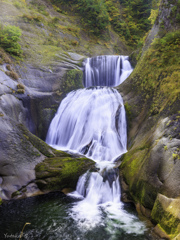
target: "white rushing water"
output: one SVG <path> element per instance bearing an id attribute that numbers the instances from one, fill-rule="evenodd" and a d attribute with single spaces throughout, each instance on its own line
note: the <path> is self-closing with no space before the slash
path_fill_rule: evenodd
<path id="1" fill-rule="evenodd" d="M 132 72 L 132 68 L 126 56 L 101 56 L 93 58 L 88 58 L 85 63 L 84 74 L 84 85 L 86 88 L 70 92 L 60 105 L 57 113 L 51 123 L 48 132 L 46 142 L 55 148 L 63 150 L 67 150 L 80 153 L 94 160 L 100 170 L 99 172 L 87 173 L 80 177 L 77 186 L 76 191 L 68 195 L 82 200 L 75 204 L 70 215 L 76 220 L 80 228 L 85 230 L 89 228 L 97 226 L 101 224 L 107 224 L 106 220 L 110 221 L 118 220 L 120 225 L 126 232 L 130 231 L 136 233 L 140 233 L 144 231 L 144 227 L 134 215 L 129 214 L 123 210 L 123 204 L 120 200 L 121 191 L 119 182 L 118 171 L 115 167 L 114 162 L 126 152 L 127 133 L 126 118 L 122 96 L 111 86 L 116 86 L 123 82 Z M 109 218 L 104 218 L 105 214 Z"/>
<path id="2" fill-rule="evenodd" d="M 99 56 L 97 57 L 91 58 L 87 58 L 86 63 L 85 61 L 84 78 L 84 85 L 85 87 L 98 86 L 108 86 L 113 87 L 117 86 L 123 82 L 131 73 L 133 69 L 132 68 L 127 56 Z"/>
<path id="3" fill-rule="evenodd" d="M 60 149 L 77 151 L 97 161 L 111 161 L 126 152 L 126 145 L 127 139 L 125 110 L 123 104 L 123 100 L 117 90 L 106 87 L 96 87 L 98 88 L 80 89 L 76 91 L 70 92 L 62 102 L 58 110 L 56 115 L 52 121 L 48 132 L 46 142 L 56 148 Z"/>

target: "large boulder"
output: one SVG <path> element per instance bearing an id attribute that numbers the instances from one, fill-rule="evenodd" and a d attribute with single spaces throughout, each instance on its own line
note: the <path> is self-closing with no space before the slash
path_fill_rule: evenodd
<path id="1" fill-rule="evenodd" d="M 165 230 L 165 232 L 169 235 L 171 239 L 176 240 L 180 238 L 180 214 L 179 210 L 180 202 L 180 198 L 168 198 L 165 196 L 161 194 L 158 194 L 154 206 L 152 210 L 152 220 L 158 225 L 155 227 L 155 231 L 161 235 L 163 237 L 167 238 L 168 236 L 162 231 L 160 230 Z"/>

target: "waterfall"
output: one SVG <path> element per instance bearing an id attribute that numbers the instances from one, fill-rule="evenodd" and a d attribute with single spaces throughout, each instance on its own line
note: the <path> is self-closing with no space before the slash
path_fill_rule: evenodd
<path id="1" fill-rule="evenodd" d="M 131 73 L 132 72 L 132 68 L 129 61 L 127 56 L 100 56 L 92 58 L 87 58 L 85 65 L 84 74 L 84 78 L 83 82 L 85 87 L 98 86 L 108 86 L 113 87 L 117 86 L 123 82 Z"/>
<path id="2" fill-rule="evenodd" d="M 123 209 L 123 205 L 119 198 L 121 194 L 119 180 L 118 171 L 115 165 L 116 160 L 126 152 L 127 132 L 125 111 L 122 98 L 118 91 L 112 88 L 123 82 L 132 72 L 132 68 L 126 56 L 98 56 L 100 57 L 89 58 L 85 61 L 84 72 L 84 78 L 83 83 L 86 88 L 70 92 L 61 103 L 57 112 L 49 127 L 46 142 L 55 148 L 63 150 L 67 150 L 80 153 L 94 160 L 100 170 L 99 172 L 87 173 L 80 177 L 75 191 L 69 195 L 75 198 L 81 199 L 81 201 L 75 204 L 70 214 L 77 222 L 82 227 L 89 227 L 101 224 L 104 210 L 110 218 L 118 219 L 123 217 L 122 227 L 128 228 L 129 224 L 133 227 L 134 221 L 134 217 L 126 213 Z M 139 225 L 138 231 L 142 230 L 142 225 Z"/>
<path id="3" fill-rule="evenodd" d="M 81 89 L 76 91 L 70 92 L 62 102 L 54 118 L 51 123 L 47 136 L 46 142 L 55 148 L 67 150 L 76 151 L 85 155 L 90 158 L 94 159 L 96 161 L 112 161 L 126 152 L 126 125 L 125 110 L 123 104 L 123 100 L 117 90 L 107 87 L 95 87 L 97 88 Z"/>
<path id="4" fill-rule="evenodd" d="M 62 101 L 56 114 L 50 125 L 46 139 L 47 143 L 55 148 L 63 150 L 69 150 L 75 152 L 81 153 L 96 161 L 113 161 L 126 152 L 126 144 L 127 140 L 125 111 L 122 98 L 116 90 L 110 87 L 119 85 L 122 82 L 133 72 L 127 56 L 100 56 L 92 58 L 86 58 L 84 69 L 84 83 L 85 89 L 80 89 L 69 93 L 66 98 Z"/>

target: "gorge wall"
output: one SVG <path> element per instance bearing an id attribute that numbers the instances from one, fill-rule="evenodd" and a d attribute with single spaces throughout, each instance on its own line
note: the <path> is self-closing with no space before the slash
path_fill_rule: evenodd
<path id="1" fill-rule="evenodd" d="M 180 51 L 179 47 L 180 41 L 179 21 L 178 17 L 180 5 L 177 1 L 161 1 L 158 17 L 152 29 L 148 35 L 139 60 L 131 76 L 118 88 L 124 99 L 128 117 L 129 124 L 128 143 L 128 152 L 123 158 L 120 170 L 122 177 L 122 186 L 124 190 L 123 196 L 125 201 L 134 200 L 139 211 L 150 218 L 157 225 L 155 230 L 162 233 L 161 237 L 179 239 L 180 223 L 179 215 L 180 211 L 179 204 L 180 189 L 179 185 L 180 175 L 179 176 L 180 168 L 180 119 L 180 113 L 179 109 L 180 103 L 180 76 L 179 67 Z"/>

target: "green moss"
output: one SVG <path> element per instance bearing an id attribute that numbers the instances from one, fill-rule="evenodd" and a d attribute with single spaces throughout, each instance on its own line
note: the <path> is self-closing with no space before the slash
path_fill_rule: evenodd
<path id="1" fill-rule="evenodd" d="M 83 72 L 81 70 L 73 69 L 68 71 L 66 72 L 68 73 L 66 73 L 62 88 L 63 92 L 67 93 L 71 91 L 76 89 L 83 88 L 83 83 L 82 85 L 83 77 Z"/>
<path id="2" fill-rule="evenodd" d="M 124 105 L 126 112 L 127 117 L 130 122 L 132 119 L 132 114 L 131 107 L 128 103 L 127 101 Z"/>
<path id="3" fill-rule="evenodd" d="M 17 196 L 21 195 L 21 192 L 17 191 L 15 192 L 13 192 L 11 196 L 13 198 Z"/>
<path id="4" fill-rule="evenodd" d="M 168 148 L 167 146 L 164 146 L 164 147 L 165 152 Z"/>
<path id="5" fill-rule="evenodd" d="M 0 205 L 3 203 L 2 198 L 0 198 Z"/>
<path id="6" fill-rule="evenodd" d="M 148 157 L 149 148 L 149 144 L 145 144 L 145 145 L 139 147 L 134 150 L 131 150 L 127 153 L 126 153 L 121 165 L 120 164 L 120 169 L 122 172 L 127 184 L 128 184 L 129 188 L 129 192 L 132 198 L 135 202 L 140 202 L 143 206 L 147 208 L 152 209 L 155 200 L 157 195 L 157 189 L 148 182 L 146 178 L 146 173 L 144 167 L 146 160 Z"/>
<path id="7" fill-rule="evenodd" d="M 179 155 L 175 153 L 173 153 L 172 156 L 174 160 L 176 159 L 180 159 L 180 155 Z"/>
<path id="8" fill-rule="evenodd" d="M 65 152 L 59 150 L 53 149 L 54 154 L 58 157 L 69 157 L 69 154 Z"/>
<path id="9" fill-rule="evenodd" d="M 134 81 L 135 88 L 138 89 L 139 93 L 144 95 L 144 99 L 148 95 L 151 100 L 149 114 L 155 115 L 163 111 L 163 110 L 167 105 L 171 105 L 179 98 L 180 94 L 180 80 L 179 82 L 180 74 L 180 51 L 179 47 L 180 43 L 180 31 L 167 33 L 163 38 L 156 38 L 152 44 L 140 60 L 136 66 L 132 74 Z"/>
<path id="10" fill-rule="evenodd" d="M 179 218 L 177 218 L 174 216 L 168 211 L 164 210 L 164 209 L 161 204 L 161 203 L 157 198 L 153 207 L 152 211 L 151 216 L 153 220 L 154 221 L 159 224 L 160 227 L 169 235 L 173 238 L 177 236 L 179 234 L 180 220 Z"/>
<path id="11" fill-rule="evenodd" d="M 130 189 L 132 195 L 136 202 L 140 202 L 143 206 L 149 209 L 152 209 L 157 196 L 157 189 L 148 182 L 142 179 L 138 179 L 136 183 L 134 180 L 133 184 Z"/>
<path id="12" fill-rule="evenodd" d="M 129 187 L 129 192 L 133 200 L 140 203 L 145 207 L 151 209 L 152 209 L 155 200 L 157 195 L 157 190 L 153 185 L 148 182 L 147 177 L 146 171 L 147 159 L 149 158 L 151 143 L 151 142 L 147 139 L 146 138 L 141 141 L 138 146 L 134 147 L 134 146 L 125 154 L 122 160 L 122 162 L 120 166 L 120 170 L 122 173 L 125 180 Z"/>
<path id="13" fill-rule="evenodd" d="M 41 190 L 58 190 L 62 189 L 66 187 L 75 188 L 76 186 L 77 181 L 80 175 L 81 175 L 90 168 L 94 165 L 94 162 L 85 158 L 72 158 L 72 156 L 68 154 L 65 154 L 62 152 L 61 157 L 57 157 L 46 159 L 43 162 L 38 164 L 35 169 L 36 173 L 36 175 L 37 183 Z M 41 184 L 43 179 L 45 181 L 45 185 Z M 63 154 L 65 155 L 64 157 Z"/>

